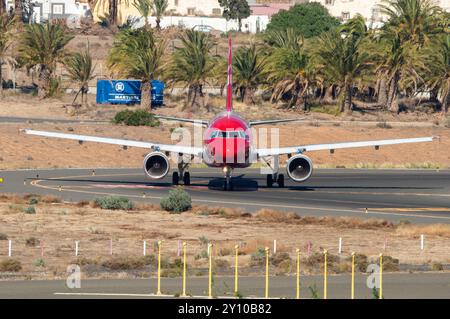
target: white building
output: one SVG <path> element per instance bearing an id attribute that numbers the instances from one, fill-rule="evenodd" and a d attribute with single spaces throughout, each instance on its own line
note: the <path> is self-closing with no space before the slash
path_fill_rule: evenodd
<path id="1" fill-rule="evenodd" d="M 169 5 L 167 11 L 168 11 L 168 15 L 172 14 L 188 16 L 222 16 L 222 9 L 219 4 L 218 0 L 204 0 L 200 1 L 196 0 L 169 0 Z"/>
<path id="2" fill-rule="evenodd" d="M 90 13 L 89 5 L 86 0 L 36 0 L 31 2 L 33 6 L 33 10 L 32 21 L 38 23 L 46 21 L 50 19 L 65 19 L 79 17 L 87 17 Z M 14 0 L 8 0 L 7 4 L 8 8 L 14 7 Z"/>
<path id="3" fill-rule="evenodd" d="M 327 8 L 330 14 L 345 21 L 357 15 L 357 14 L 361 14 L 366 20 L 368 24 L 373 24 L 374 26 L 382 24 L 385 18 L 381 12 L 379 4 L 384 2 L 381 0 L 313 0 L 309 2 L 318 2 Z M 435 3 L 443 8 L 448 11 L 450 11 L 450 0 L 434 0 Z"/>

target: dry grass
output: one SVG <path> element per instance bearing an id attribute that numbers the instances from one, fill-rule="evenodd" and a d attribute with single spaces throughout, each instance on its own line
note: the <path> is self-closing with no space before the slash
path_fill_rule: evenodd
<path id="1" fill-rule="evenodd" d="M 436 236 L 450 238 L 450 224 L 441 224 L 419 225 L 414 225 L 410 224 L 408 225 L 399 225 L 396 230 L 399 235 L 417 238 L 421 236 L 419 235 Z"/>

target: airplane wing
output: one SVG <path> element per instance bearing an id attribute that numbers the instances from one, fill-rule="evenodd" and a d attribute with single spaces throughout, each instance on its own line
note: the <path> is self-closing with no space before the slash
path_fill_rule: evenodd
<path id="1" fill-rule="evenodd" d="M 294 154 L 312 151 L 328 150 L 333 151 L 336 149 L 354 148 L 363 147 L 368 147 L 372 146 L 376 148 L 386 145 L 392 145 L 408 143 L 431 142 L 439 137 L 421 137 L 419 138 L 393 139 L 389 140 L 364 141 L 356 142 L 347 142 L 327 144 L 318 144 L 276 148 L 256 149 L 257 153 L 259 157 L 279 155 L 288 154 Z"/>
<path id="2" fill-rule="evenodd" d="M 34 135 L 46 137 L 76 140 L 80 143 L 85 142 L 96 142 L 100 143 L 113 144 L 123 146 L 136 147 L 150 149 L 154 151 L 173 152 L 197 156 L 201 156 L 203 149 L 200 147 L 196 147 L 177 145 L 173 145 L 161 144 L 148 142 L 136 141 L 123 139 L 107 138 L 103 137 L 89 136 L 73 134 L 69 134 L 53 132 L 40 131 L 25 129 L 24 128 L 23 132 L 30 135 Z"/>
<path id="3" fill-rule="evenodd" d="M 305 119 L 303 118 L 298 118 L 296 119 L 290 119 L 272 120 L 268 120 L 254 121 L 250 121 L 249 124 L 251 126 L 261 125 L 270 124 L 282 123 L 289 122 L 299 121 Z"/>
<path id="4" fill-rule="evenodd" d="M 168 120 L 173 121 L 184 122 L 196 124 L 200 124 L 204 126 L 208 126 L 209 122 L 205 120 L 194 119 L 190 119 L 180 118 L 168 116 L 155 115 L 154 117 L 160 119 Z"/>

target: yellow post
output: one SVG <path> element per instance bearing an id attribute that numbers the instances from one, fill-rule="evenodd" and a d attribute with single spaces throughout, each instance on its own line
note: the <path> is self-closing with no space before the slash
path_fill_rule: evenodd
<path id="1" fill-rule="evenodd" d="M 354 295 L 355 287 L 354 288 L 355 282 L 355 252 L 352 252 L 351 256 L 352 258 L 351 275 L 351 299 L 354 299 Z"/>
<path id="2" fill-rule="evenodd" d="M 327 250 L 324 250 L 324 299 L 327 299 Z"/>
<path id="3" fill-rule="evenodd" d="M 383 294 L 382 279 L 383 261 L 383 254 L 381 253 L 380 252 L 379 259 L 380 257 L 379 264 L 380 269 L 379 274 L 379 286 L 380 284 L 379 291 L 379 299 L 383 299 Z"/>
<path id="4" fill-rule="evenodd" d="M 184 297 L 188 296 L 186 294 L 186 264 L 187 266 L 186 261 L 186 246 L 187 246 L 186 242 L 183 242 L 183 281 L 182 296 Z"/>
<path id="5" fill-rule="evenodd" d="M 209 258 L 209 274 L 208 291 L 208 298 L 212 298 L 212 243 L 210 243 L 208 244 Z"/>
<path id="6" fill-rule="evenodd" d="M 160 241 L 158 241 L 158 262 L 157 279 L 157 295 L 161 295 L 161 285 L 160 287 L 161 281 L 161 248 L 162 242 Z"/>
<path id="7" fill-rule="evenodd" d="M 300 250 L 298 249 L 296 249 L 297 265 L 297 270 L 296 287 L 296 298 L 299 299 L 300 299 Z"/>
<path id="8" fill-rule="evenodd" d="M 265 298 L 267 299 L 269 296 L 269 248 L 267 247 L 265 248 L 266 262 L 266 272 L 265 289 Z"/>
<path id="9" fill-rule="evenodd" d="M 235 297 L 237 297 L 238 291 L 238 252 L 239 246 L 237 245 L 235 245 L 235 284 L 234 289 Z"/>

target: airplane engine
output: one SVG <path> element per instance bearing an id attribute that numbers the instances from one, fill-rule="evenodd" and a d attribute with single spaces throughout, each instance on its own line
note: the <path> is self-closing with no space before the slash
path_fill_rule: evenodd
<path id="1" fill-rule="evenodd" d="M 166 176 L 170 169 L 170 165 L 168 157 L 164 154 L 160 152 L 152 152 L 147 155 L 144 160 L 144 168 L 146 175 L 153 179 L 160 179 Z"/>
<path id="2" fill-rule="evenodd" d="M 313 164 L 310 158 L 304 155 L 300 154 L 291 157 L 287 162 L 287 166 L 286 167 L 288 176 L 296 182 L 303 182 L 310 178 L 312 174 L 313 170 Z"/>

